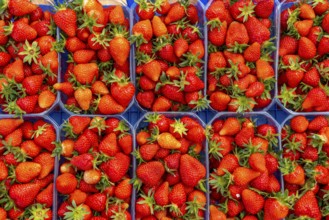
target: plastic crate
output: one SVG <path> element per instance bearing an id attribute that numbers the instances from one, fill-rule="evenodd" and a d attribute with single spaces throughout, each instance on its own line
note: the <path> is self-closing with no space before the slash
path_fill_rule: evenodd
<path id="1" fill-rule="evenodd" d="M 58 92 L 56 92 L 56 99 L 54 103 L 51 107 L 40 113 L 25 114 L 25 115 L 32 116 L 36 117 L 49 115 L 55 109 L 59 102 L 60 97 Z M 50 11 L 50 12 L 54 11 L 54 7 L 48 3 L 44 1 L 32 0 L 32 2 L 39 6 L 43 11 Z M 60 75 L 61 71 L 61 64 L 60 66 L 61 55 L 62 54 L 58 53 L 58 64 L 59 62 L 58 69 L 58 76 L 57 81 L 59 82 Z M 55 35 L 56 41 L 58 41 L 60 35 L 59 34 L 59 28 L 56 28 L 56 37 Z M 0 108 L 0 115 L 3 114 L 10 115 L 2 110 L 2 108 Z"/>
<path id="2" fill-rule="evenodd" d="M 157 112 L 158 114 L 163 115 L 169 118 L 174 119 L 178 119 L 184 117 L 182 116 L 187 116 L 197 120 L 202 127 L 205 129 L 206 125 L 202 119 L 198 117 L 195 113 L 185 112 L 181 113 L 173 112 Z M 202 163 L 206 168 L 206 183 L 207 191 L 209 191 L 208 176 L 209 178 L 209 166 L 208 149 L 206 145 L 206 141 L 205 140 L 203 144 L 204 148 L 201 152 L 201 156 L 200 160 Z M 137 133 L 145 128 L 146 128 L 149 123 L 145 121 L 147 115 L 155 114 L 152 112 L 148 112 L 142 117 L 137 122 L 134 127 L 135 134 L 134 143 L 136 150 L 138 146 L 136 142 L 136 137 Z M 209 193 L 206 193 L 207 201 L 206 206 L 205 219 L 208 220 L 209 218 L 208 213 L 207 215 L 209 208 Z M 135 156 L 133 159 L 134 174 L 134 178 L 136 177 L 136 173 L 137 163 Z M 137 199 L 137 193 L 134 187 L 134 197 L 136 201 Z M 135 203 L 134 201 L 133 205 L 134 211 L 135 209 Z M 135 217 L 132 218 L 135 219 Z"/>
<path id="3" fill-rule="evenodd" d="M 200 31 L 202 35 L 201 39 L 203 40 L 204 46 L 205 54 L 202 60 L 204 61 L 203 67 L 202 74 L 201 78 L 205 84 L 205 87 L 202 92 L 204 97 L 206 94 L 206 80 L 207 58 L 208 51 L 207 44 L 207 29 L 204 25 L 205 21 L 205 9 L 204 4 L 200 1 L 196 1 L 192 2 L 196 7 L 198 11 L 199 19 L 198 26 Z M 134 59 L 136 53 L 136 49 L 135 45 L 136 44 L 132 45 L 132 57 L 133 57 L 131 65 L 132 65 L 132 72 L 134 80 L 134 83 L 136 90 L 134 98 L 135 106 L 137 106 L 140 111 L 145 112 L 150 112 L 151 110 L 145 108 L 139 105 L 138 101 L 137 101 L 136 97 L 139 91 L 138 92 L 138 87 L 136 79 L 136 59 Z M 133 15 L 131 20 L 130 27 L 132 33 L 132 28 L 134 24 L 136 24 L 139 20 L 139 18 L 136 12 L 137 3 L 132 3 L 131 5 L 132 15 Z M 176 0 L 172 0 L 174 1 L 168 1 L 171 3 L 176 2 Z M 190 112 L 197 112 L 194 110 L 190 110 Z"/>
<path id="4" fill-rule="evenodd" d="M 59 174 L 59 171 L 60 167 L 63 163 L 69 161 L 61 156 L 60 158 L 56 158 L 56 161 L 54 175 L 55 180 L 54 183 L 54 189 L 53 210 L 53 219 L 59 219 L 57 216 L 57 211 L 59 207 L 61 202 L 63 202 L 63 199 L 61 195 L 57 192 L 56 187 L 56 180 Z M 115 118 L 121 120 L 119 121 L 124 121 L 129 128 L 129 132 L 130 132 L 133 138 L 134 138 L 135 134 L 133 126 L 123 117 L 121 116 L 114 116 L 94 115 L 81 115 L 77 117 L 90 117 L 88 118 L 100 117 L 105 118 L 105 120 L 109 118 Z M 59 126 L 59 128 L 57 125 L 58 141 L 62 141 L 68 138 L 65 137 L 65 132 L 63 131 L 63 127 L 64 123 Z M 134 216 L 134 212 L 133 205 L 135 201 L 134 193 L 132 193 L 132 195 L 129 209 L 132 216 Z M 135 168 L 133 163 L 133 166 L 130 167 L 129 172 L 130 176 L 132 177 L 134 173 Z M 133 142 L 133 151 L 135 148 L 135 142 Z M 132 155 L 130 156 L 132 162 L 134 159 Z M 75 117 L 78 115 L 74 115 Z M 69 118 L 72 117 L 71 115 Z"/>

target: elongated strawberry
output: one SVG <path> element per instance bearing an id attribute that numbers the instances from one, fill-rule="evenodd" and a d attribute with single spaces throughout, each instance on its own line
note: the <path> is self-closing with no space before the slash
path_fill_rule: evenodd
<path id="1" fill-rule="evenodd" d="M 55 24 L 62 30 L 70 37 L 74 37 L 76 35 L 77 25 L 77 16 L 75 11 L 69 8 L 61 7 L 53 16 Z"/>

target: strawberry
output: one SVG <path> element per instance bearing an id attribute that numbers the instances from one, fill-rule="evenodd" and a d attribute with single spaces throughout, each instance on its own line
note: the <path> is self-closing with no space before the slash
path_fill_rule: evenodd
<path id="1" fill-rule="evenodd" d="M 22 162 L 17 166 L 15 170 L 15 174 L 17 181 L 21 182 L 22 183 L 27 183 L 29 182 L 38 176 L 41 172 L 41 168 L 42 168 L 40 164 L 32 162 Z"/>
<path id="2" fill-rule="evenodd" d="M 112 96 L 108 95 L 103 95 L 105 96 L 102 96 L 99 102 L 98 108 L 100 112 L 100 113 L 105 114 L 116 114 L 121 113 L 125 110 L 123 106 L 116 102 Z"/>
<path id="3" fill-rule="evenodd" d="M 34 40 L 37 36 L 37 34 L 36 30 L 29 25 L 24 22 L 25 21 L 19 20 L 17 21 L 16 21 L 8 27 L 8 30 L 7 30 L 11 37 L 17 42 L 22 42 Z"/>
<path id="4" fill-rule="evenodd" d="M 105 210 L 106 206 L 106 202 L 107 196 L 103 193 L 95 193 L 97 194 L 93 194 L 87 197 L 85 204 L 87 205 L 93 210 L 100 212 L 104 210 Z"/>
<path id="5" fill-rule="evenodd" d="M 308 109 L 314 107 L 322 105 L 325 101 L 326 99 L 326 95 L 323 89 L 319 88 L 314 88 L 310 90 L 302 104 L 302 108 L 304 109 Z"/>
<path id="6" fill-rule="evenodd" d="M 267 1 L 263 0 L 258 2 L 255 8 L 255 15 L 258 17 L 263 18 L 267 18 L 271 15 L 274 8 L 274 1 L 272 0 Z"/>
<path id="7" fill-rule="evenodd" d="M 42 179 L 49 175 L 52 171 L 54 167 L 55 162 L 55 158 L 51 156 L 51 154 L 47 152 L 44 152 L 35 157 L 33 161 L 41 165 L 41 171 L 39 175 L 39 179 Z"/>
<path id="8" fill-rule="evenodd" d="M 41 204 L 45 204 L 46 206 L 46 207 L 50 208 L 52 206 L 53 198 L 53 183 L 50 183 L 46 188 L 37 195 L 36 200 L 37 202 Z"/>
<path id="9" fill-rule="evenodd" d="M 80 170 L 85 170 L 83 171 L 89 170 L 93 168 L 93 161 L 94 157 L 90 154 L 88 153 L 85 153 L 72 157 L 71 162 L 71 164 L 75 167 Z"/>
<path id="10" fill-rule="evenodd" d="M 278 198 L 270 198 L 265 201 L 264 208 L 265 216 L 267 216 L 272 219 L 280 219 L 284 218 L 288 215 L 289 209 L 285 203 Z"/>
<path id="11" fill-rule="evenodd" d="M 300 197 L 298 201 L 295 203 L 294 208 L 294 212 L 296 216 L 307 216 L 311 218 L 317 219 L 321 219 L 321 213 L 318 205 L 317 200 L 313 192 L 311 191 L 307 191 L 304 195 Z"/>
<path id="12" fill-rule="evenodd" d="M 47 123 L 46 123 L 43 125 L 38 127 L 35 132 L 34 135 L 34 140 L 36 144 L 50 151 L 52 151 L 55 147 L 54 143 L 56 140 L 56 134 L 55 130 L 53 126 Z"/>
<path id="13" fill-rule="evenodd" d="M 122 178 L 127 172 L 129 168 L 130 162 L 130 158 L 126 155 L 121 153 L 117 153 L 113 158 L 108 161 L 104 163 L 100 166 L 103 171 L 107 174 L 110 181 L 113 182 L 117 182 L 121 180 Z"/>
<path id="14" fill-rule="evenodd" d="M 239 167 L 235 169 L 233 173 L 233 180 L 236 185 L 242 186 L 247 184 L 251 181 L 256 178 L 260 175 L 260 172 L 257 172 L 251 169 L 250 169 L 243 167 Z"/>
<path id="15" fill-rule="evenodd" d="M 248 44 L 249 40 L 249 38 L 246 27 L 244 24 L 237 22 L 233 21 L 229 26 L 227 31 L 226 42 L 226 46 L 230 47 L 231 46 L 235 45 L 236 43 L 239 44 Z"/>
<path id="16" fill-rule="evenodd" d="M 113 33 L 114 37 L 110 42 L 109 47 L 110 45 L 110 49 L 109 49 L 111 56 L 117 64 L 121 66 L 124 65 L 124 64 L 128 58 L 130 53 L 130 46 L 129 42 L 124 36 L 124 32 L 123 32 L 119 30 Z M 120 51 L 120 53 L 117 52 Z"/>
<path id="17" fill-rule="evenodd" d="M 2 126 L 0 128 L 0 135 L 5 136 L 9 135 L 11 133 L 21 125 L 25 122 L 24 121 L 23 119 L 15 119 L 7 118 L 9 119 L 4 118 L 2 119 L 0 119 L 0 123 Z"/>
<path id="18" fill-rule="evenodd" d="M 258 42 L 260 44 L 270 39 L 270 32 L 268 28 L 261 23 L 258 19 L 254 17 L 251 17 L 246 21 L 245 26 L 246 28 L 250 39 L 250 43 Z"/>
<path id="19" fill-rule="evenodd" d="M 183 184 L 179 183 L 179 184 L 174 185 L 168 197 L 170 202 L 173 204 L 177 205 L 179 207 L 183 205 L 186 201 L 186 195 L 185 193 Z"/>
<path id="20" fill-rule="evenodd" d="M 53 17 L 55 24 L 69 36 L 67 37 L 73 37 L 76 35 L 77 25 L 77 16 L 75 11 L 69 8 L 62 7 L 64 8 L 61 8 L 57 11 L 56 12 Z"/>
<path id="21" fill-rule="evenodd" d="M 162 163 L 154 161 L 139 165 L 136 171 L 137 175 L 137 176 L 142 182 L 150 186 L 154 186 L 158 184 L 158 183 L 161 179 L 165 171 L 164 167 L 163 167 Z"/>
<path id="22" fill-rule="evenodd" d="M 30 2 L 22 0 L 10 0 L 8 5 L 9 13 L 15 16 L 23 16 L 29 14 L 37 9 L 38 6 Z"/>
<path id="23" fill-rule="evenodd" d="M 14 185 L 10 187 L 9 194 L 9 195 L 13 200 L 18 207 L 25 208 L 33 203 L 33 202 L 40 190 L 40 188 L 37 184 L 31 183 L 26 183 L 24 184 L 14 184 Z"/>
<path id="24" fill-rule="evenodd" d="M 131 101 L 135 93 L 135 89 L 134 85 L 130 82 L 128 78 L 122 77 L 119 79 L 111 85 L 111 94 L 116 101 L 121 105 L 124 107 L 127 107 Z"/>
<path id="25" fill-rule="evenodd" d="M 57 191 L 61 193 L 62 194 L 68 194 L 72 193 L 75 189 L 78 183 L 77 179 L 76 178 L 73 174 L 69 173 L 65 173 L 60 175 L 59 175 L 56 180 L 56 187 Z"/>
<path id="26" fill-rule="evenodd" d="M 212 108 L 218 111 L 221 111 L 226 109 L 231 100 L 230 96 L 222 92 L 215 92 L 211 94 L 210 99 L 211 103 L 210 104 Z"/>
<path id="27" fill-rule="evenodd" d="M 163 206 L 168 205 L 169 201 L 169 183 L 167 182 L 163 182 L 156 190 L 154 196 L 155 201 L 157 205 Z"/>
<path id="28" fill-rule="evenodd" d="M 205 177 L 206 171 L 204 166 L 196 159 L 186 154 L 181 156 L 180 163 L 180 174 L 182 182 L 186 185 L 189 186 L 193 187 L 197 185 L 201 179 Z"/>
<path id="29" fill-rule="evenodd" d="M 246 189 L 242 191 L 242 201 L 246 210 L 247 211 L 252 214 L 256 214 L 263 208 L 264 204 L 264 199 L 261 195 L 254 191 L 247 189 Z"/>
<path id="30" fill-rule="evenodd" d="M 132 31 L 133 35 L 134 35 L 139 38 L 140 38 L 144 41 L 149 42 L 151 39 L 153 35 L 153 31 L 151 22 L 149 21 L 151 20 L 143 20 L 138 22 L 133 26 Z M 138 45 L 140 45 L 139 43 Z"/>
<path id="31" fill-rule="evenodd" d="M 184 6 L 179 3 L 176 3 L 172 5 L 166 16 L 165 21 L 164 19 L 165 24 L 168 24 L 177 21 L 181 19 L 185 16 L 185 10 Z"/>
<path id="32" fill-rule="evenodd" d="M 305 37 L 301 37 L 299 41 L 298 52 L 298 54 L 301 58 L 306 59 L 311 59 L 315 57 L 317 49 L 312 41 Z"/>
<path id="33" fill-rule="evenodd" d="M 255 62 L 260 59 L 261 53 L 261 45 L 257 42 L 255 42 L 249 46 L 244 52 L 244 56 L 245 60 L 251 62 Z"/>
<path id="34" fill-rule="evenodd" d="M 39 94 L 38 101 L 39 108 L 40 107 L 43 109 L 45 109 L 49 108 L 55 103 L 56 99 L 56 95 L 54 93 L 49 90 L 45 90 L 43 91 Z"/>
<path id="35" fill-rule="evenodd" d="M 219 133 L 221 135 L 229 135 L 231 136 L 236 134 L 240 131 L 241 127 L 240 123 L 236 118 L 230 117 L 226 119 Z"/>

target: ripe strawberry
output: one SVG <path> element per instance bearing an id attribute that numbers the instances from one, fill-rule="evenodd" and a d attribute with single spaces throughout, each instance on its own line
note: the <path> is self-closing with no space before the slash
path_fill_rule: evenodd
<path id="1" fill-rule="evenodd" d="M 169 198 L 170 203 L 177 205 L 179 207 L 183 205 L 186 201 L 186 194 L 184 190 L 184 185 L 180 183 L 175 185 L 174 185 L 171 191 L 168 196 Z"/>
<path id="2" fill-rule="evenodd" d="M 310 90 L 302 104 L 302 108 L 306 110 L 312 108 L 312 107 L 316 107 L 322 105 L 325 101 L 327 96 L 326 95 L 323 89 L 319 88 L 314 88 Z"/>
<path id="3" fill-rule="evenodd" d="M 121 153 L 117 153 L 113 158 L 106 162 L 102 164 L 101 164 L 100 168 L 107 174 L 110 181 L 115 183 L 121 180 L 126 174 L 129 168 L 130 162 L 130 157 L 126 155 Z"/>
<path id="4" fill-rule="evenodd" d="M 36 200 L 37 202 L 41 204 L 45 204 L 45 206 L 49 208 L 52 207 L 53 199 L 53 183 L 50 183 L 46 188 L 37 195 Z"/>
<path id="5" fill-rule="evenodd" d="M 306 131 L 308 129 L 309 123 L 306 117 L 304 116 L 297 116 L 293 118 L 292 118 L 290 122 L 291 129 L 296 132 L 298 133 L 302 133 Z"/>
<path id="6" fill-rule="evenodd" d="M 19 20 L 17 21 L 16 21 L 8 27 L 8 32 L 9 32 L 11 37 L 17 42 L 22 42 L 34 40 L 37 36 L 37 34 L 36 30 L 29 25 L 24 22 L 25 21 Z"/>
<path id="7" fill-rule="evenodd" d="M 0 172 L 1 170 L 0 175 L 0 181 L 5 180 L 8 176 L 8 169 L 4 161 L 1 160 L 0 163 Z"/>
<path id="8" fill-rule="evenodd" d="M 106 207 L 106 202 L 107 196 L 103 193 L 97 193 L 95 194 L 89 195 L 86 200 L 85 204 L 89 206 L 92 210 L 100 212 L 104 211 Z"/>
<path id="9" fill-rule="evenodd" d="M 256 42 L 252 44 L 244 51 L 244 56 L 245 60 L 251 62 L 255 62 L 260 59 L 261 53 L 261 45 L 257 42 Z"/>
<path id="10" fill-rule="evenodd" d="M 311 59 L 315 57 L 316 56 L 316 52 L 317 50 L 313 42 L 307 38 L 305 37 L 301 37 L 299 41 L 298 52 L 298 54 L 301 58 L 306 59 Z"/>
<path id="11" fill-rule="evenodd" d="M 112 96 L 108 95 L 105 95 L 101 97 L 98 107 L 98 110 L 103 114 L 117 114 L 121 113 L 125 110 L 123 106 L 116 102 Z"/>
<path id="12" fill-rule="evenodd" d="M 9 188 L 9 195 L 13 200 L 17 206 L 21 208 L 25 208 L 33 203 L 33 202 L 40 190 L 40 189 L 39 185 L 32 183 L 27 183 L 23 184 L 15 184 Z"/>
<path id="13" fill-rule="evenodd" d="M 184 6 L 179 3 L 176 3 L 172 5 L 166 16 L 165 20 L 164 20 L 166 24 L 168 24 L 177 21 L 181 19 L 185 16 L 185 10 Z"/>
<path id="14" fill-rule="evenodd" d="M 241 127 L 240 123 L 237 118 L 231 117 L 230 117 L 225 120 L 221 130 L 220 130 L 219 134 L 222 135 L 228 135 L 232 136 L 236 134 L 240 131 Z"/>
<path id="15" fill-rule="evenodd" d="M 307 216 L 311 218 L 317 219 L 321 219 L 321 213 L 318 205 L 317 200 L 313 192 L 311 191 L 307 191 L 304 195 L 300 197 L 298 201 L 295 203 L 294 208 L 294 212 L 296 216 Z"/>
<path id="16" fill-rule="evenodd" d="M 73 174 L 69 173 L 65 173 L 60 175 L 59 175 L 56 180 L 56 188 L 59 193 L 64 194 L 69 194 L 73 192 L 78 184 L 78 182 L 76 178 Z"/>
<path id="17" fill-rule="evenodd" d="M 280 45 L 279 52 L 280 56 L 283 56 L 289 54 L 295 54 L 298 48 L 298 40 L 290 36 L 283 36 L 280 40 Z"/>
<path id="18" fill-rule="evenodd" d="M 56 25 L 57 26 L 66 33 L 69 37 L 73 37 L 76 35 L 77 25 L 77 16 L 75 11 L 69 8 L 62 7 L 64 8 L 60 8 L 54 15 L 53 18 Z"/>
<path id="19" fill-rule="evenodd" d="M 268 218 L 273 219 L 280 219 L 284 218 L 288 215 L 289 209 L 285 203 L 278 198 L 270 198 L 265 201 L 264 208 L 265 216 L 268 216 Z"/>
<path id="20" fill-rule="evenodd" d="M 245 26 L 247 30 L 250 39 L 250 43 L 258 42 L 260 44 L 270 39 L 270 33 L 269 29 L 265 26 L 255 17 L 248 17 L 250 18 L 246 21 Z"/>
<path id="21" fill-rule="evenodd" d="M 255 14 L 257 17 L 264 18 L 269 18 L 273 11 L 274 7 L 274 2 L 273 0 L 265 1 L 263 0 L 258 2 L 255 8 Z"/>
<path id="22" fill-rule="evenodd" d="M 39 125 L 34 134 L 34 140 L 36 144 L 46 149 L 51 152 L 55 147 L 54 143 L 56 140 L 56 134 L 55 130 L 53 126 L 47 123 L 46 123 L 41 126 L 40 127 Z"/>
<path id="23" fill-rule="evenodd" d="M 44 152 L 35 157 L 33 161 L 41 165 L 41 170 L 38 178 L 41 179 L 45 178 L 47 176 L 53 171 L 55 163 L 55 159 L 51 154 L 47 152 Z"/>
<path id="24" fill-rule="evenodd" d="M 162 177 L 165 172 L 164 166 L 160 162 L 156 161 L 152 161 L 152 162 L 145 163 L 138 166 L 137 171 L 136 169 L 137 176 L 142 182 L 150 186 L 154 186 L 158 184 Z"/>
<path id="25" fill-rule="evenodd" d="M 40 164 L 32 162 L 22 162 L 17 166 L 15 170 L 15 174 L 17 181 L 21 182 L 22 183 L 27 183 L 34 179 L 34 178 L 38 177 L 41 172 L 42 167 Z"/>
<path id="26" fill-rule="evenodd" d="M 197 185 L 201 179 L 205 177 L 206 171 L 205 167 L 196 159 L 192 157 L 187 154 L 181 156 L 180 163 L 180 169 L 179 169 L 182 182 L 186 185 L 189 186 L 193 187 Z"/>
<path id="27" fill-rule="evenodd" d="M 151 39 L 153 35 L 153 31 L 151 22 L 149 21 L 151 20 L 143 20 L 138 22 L 133 26 L 132 31 L 133 35 L 137 36 L 137 37 L 141 38 L 147 42 L 149 42 Z"/>
<path id="28" fill-rule="evenodd" d="M 11 15 L 18 16 L 23 16 L 29 14 L 37 9 L 38 6 L 37 5 L 27 1 L 21 0 L 10 0 L 8 6 L 9 12 Z"/>
<path id="29" fill-rule="evenodd" d="M 241 186 L 248 184 L 251 181 L 256 178 L 260 175 L 260 172 L 257 172 L 251 169 L 250 169 L 243 167 L 239 167 L 235 169 L 233 173 L 233 180 L 236 185 Z"/>
<path id="30" fill-rule="evenodd" d="M 243 24 L 235 21 L 231 23 L 228 28 L 226 38 L 226 46 L 230 47 L 235 45 L 235 43 L 242 44 L 248 44 L 249 40 L 249 36 L 247 32 L 246 26 Z"/>
<path id="31" fill-rule="evenodd" d="M 252 214 L 256 214 L 263 208 L 264 204 L 264 199 L 261 195 L 254 191 L 247 189 L 246 189 L 242 191 L 242 201 L 246 210 L 247 211 Z"/>
<path id="32" fill-rule="evenodd" d="M 307 129 L 313 131 L 318 131 L 322 128 L 324 127 L 328 127 L 329 123 L 327 118 L 323 116 L 316 116 L 314 119 L 309 122 L 308 127 Z"/>

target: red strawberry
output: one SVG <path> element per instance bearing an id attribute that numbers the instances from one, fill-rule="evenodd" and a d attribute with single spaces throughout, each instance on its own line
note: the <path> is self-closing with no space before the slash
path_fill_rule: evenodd
<path id="1" fill-rule="evenodd" d="M 126 174 L 129 168 L 130 162 L 130 157 L 122 153 L 117 153 L 113 158 L 104 163 L 100 166 L 103 171 L 107 174 L 110 181 L 113 182 L 117 182 L 121 180 Z"/>
<path id="2" fill-rule="evenodd" d="M 12 186 L 11 187 L 9 191 L 9 196 L 13 199 L 15 203 L 18 207 L 25 208 L 33 203 L 33 202 L 40 190 L 40 186 L 36 184 L 32 183 L 28 183 L 24 184 L 16 184 Z"/>
<path id="3" fill-rule="evenodd" d="M 180 163 L 180 169 L 179 169 L 182 182 L 186 185 L 189 186 L 193 187 L 197 185 L 201 179 L 205 177 L 206 171 L 205 167 L 196 159 L 192 157 L 187 154 L 181 156 Z"/>
<path id="4" fill-rule="evenodd" d="M 265 26 L 255 17 L 249 17 L 245 24 L 246 29 L 247 29 L 250 40 L 250 44 L 251 43 L 257 42 L 261 44 L 265 41 L 269 40 L 270 38 L 270 33 L 269 29 Z"/>
<path id="5" fill-rule="evenodd" d="M 36 30 L 29 25 L 24 22 L 25 21 L 19 20 L 17 21 L 16 21 L 10 26 L 9 27 L 10 36 L 17 42 L 22 42 L 34 40 L 37 36 L 37 34 Z"/>
<path id="6" fill-rule="evenodd" d="M 37 5 L 32 3 L 28 1 L 22 0 L 10 0 L 8 6 L 9 12 L 11 15 L 18 16 L 23 16 L 29 14 L 38 8 L 38 6 Z"/>
<path id="7" fill-rule="evenodd" d="M 299 198 L 299 200 L 295 203 L 294 208 L 294 212 L 296 216 L 307 216 L 311 218 L 317 219 L 321 219 L 321 214 L 316 197 L 312 191 L 307 191 L 303 196 Z"/>
<path id="8" fill-rule="evenodd" d="M 246 210 L 247 211 L 252 214 L 256 214 L 263 208 L 264 204 L 264 199 L 261 195 L 254 191 L 247 189 L 246 189 L 242 191 L 242 199 L 244 206 Z"/>
<path id="9" fill-rule="evenodd" d="M 77 25 L 77 16 L 75 11 L 71 9 L 67 8 L 61 8 L 54 14 L 53 18 L 56 25 L 62 30 L 70 37 L 74 37 L 76 35 Z"/>
<path id="10" fill-rule="evenodd" d="M 306 59 L 311 59 L 315 57 L 316 55 L 317 50 L 313 42 L 307 38 L 305 37 L 301 37 L 299 41 L 298 52 L 298 54 L 301 58 Z"/>
<path id="11" fill-rule="evenodd" d="M 150 186 L 154 186 L 158 184 L 162 177 L 165 172 L 164 166 L 160 162 L 156 161 L 153 161 L 139 165 L 136 170 L 137 176 L 143 183 L 148 185 Z"/>

